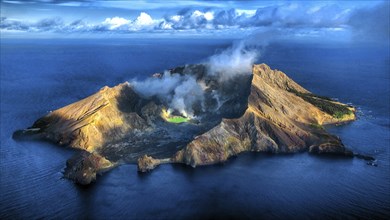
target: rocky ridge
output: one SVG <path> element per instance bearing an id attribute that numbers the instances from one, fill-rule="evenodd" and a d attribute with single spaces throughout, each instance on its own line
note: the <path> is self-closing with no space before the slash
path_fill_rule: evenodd
<path id="1" fill-rule="evenodd" d="M 343 122 L 355 119 L 354 108 L 350 107 L 352 113 L 345 118 L 338 119 L 316 107 L 290 91 L 292 90 L 304 93 L 310 93 L 281 72 L 276 70 L 272 70 L 265 64 L 253 66 L 253 77 L 251 87 L 251 91 L 248 100 L 248 107 L 243 116 L 236 119 L 223 119 L 221 123 L 209 131 L 197 137 L 173 157 L 173 161 L 185 163 L 192 166 L 211 164 L 225 161 L 230 157 L 244 151 L 249 151 L 275 153 L 292 153 L 306 150 L 312 153 L 328 153 L 352 156 L 352 152 L 344 147 L 340 139 L 335 136 L 329 134 L 320 126 L 326 124 L 330 124 Z"/>

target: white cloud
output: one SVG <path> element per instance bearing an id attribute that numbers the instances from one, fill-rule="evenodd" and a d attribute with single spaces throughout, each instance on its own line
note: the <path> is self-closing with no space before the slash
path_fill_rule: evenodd
<path id="1" fill-rule="evenodd" d="M 134 25 L 141 26 L 149 26 L 154 24 L 154 21 L 150 15 L 144 12 L 141 12 L 140 14 L 134 22 Z"/>
<path id="2" fill-rule="evenodd" d="M 148 14 L 144 12 L 141 12 L 139 16 L 134 20 L 129 20 L 125 18 L 119 17 L 107 18 L 93 29 L 96 29 L 100 31 L 104 31 L 106 30 L 113 31 L 117 30 L 122 31 L 130 31 L 149 30 L 153 29 L 163 20 L 155 20 Z M 160 28 L 165 29 L 172 29 L 171 24 L 167 23 L 165 23 L 165 25 Z"/>
<path id="3" fill-rule="evenodd" d="M 206 27 L 207 23 L 211 22 L 214 18 L 214 16 L 213 12 L 208 11 L 206 12 L 202 12 L 198 10 L 194 10 L 190 16 L 191 17 L 185 17 L 183 18 L 188 18 L 187 24 L 191 25 L 189 26 L 192 27 Z"/>
<path id="4" fill-rule="evenodd" d="M 235 10 L 238 16 L 239 14 L 239 16 L 243 15 L 247 17 L 249 17 L 255 15 L 256 11 L 257 10 L 250 10 L 239 9 Z"/>
<path id="5" fill-rule="evenodd" d="M 175 22 L 178 22 L 182 20 L 183 16 L 178 15 L 174 15 L 170 17 L 171 20 Z"/>
<path id="6" fill-rule="evenodd" d="M 207 63 L 208 69 L 210 74 L 219 76 L 220 80 L 226 80 L 238 75 L 251 73 L 251 69 L 253 64 L 258 56 L 259 55 L 256 50 L 249 50 L 245 47 L 246 45 L 242 42 L 238 43 L 240 44 L 235 44 L 230 48 L 224 51 L 219 54 L 214 55 L 210 57 Z"/>
<path id="7" fill-rule="evenodd" d="M 214 17 L 213 12 L 207 12 L 203 14 L 204 18 L 208 21 L 210 21 L 214 19 Z"/>
<path id="8" fill-rule="evenodd" d="M 103 25 L 107 25 L 109 30 L 113 30 L 118 28 L 124 25 L 128 25 L 130 22 L 130 21 L 124 18 L 118 17 L 114 17 L 112 18 L 106 18 L 105 21 L 102 22 Z"/>
<path id="9" fill-rule="evenodd" d="M 351 26 L 362 27 L 356 23 L 349 22 L 351 15 L 360 11 L 355 8 L 347 8 L 333 3 L 309 4 L 310 5 L 293 3 L 295 4 L 286 3 L 261 7 L 256 10 L 252 9 L 243 8 L 223 9 L 209 8 L 201 10 L 200 8 L 183 10 L 176 13 L 169 12 L 162 17 L 153 17 L 145 11 L 140 13 L 137 17 L 109 17 L 98 23 L 89 23 L 80 19 L 70 23 L 57 18 L 50 18 L 41 20 L 37 22 L 32 22 L 25 20 L 16 20 L 4 17 L 1 18 L 0 31 L 50 32 L 65 33 L 89 32 L 134 33 L 141 33 L 145 32 L 150 33 L 155 31 L 161 33 L 181 33 L 212 34 L 213 32 L 222 33 L 229 33 L 233 35 L 251 32 L 257 29 L 277 29 L 283 31 L 287 35 L 295 36 L 303 34 L 306 36 L 311 35 L 318 36 L 318 33 L 331 32 L 344 33 L 348 31 L 359 31 Z M 371 26 L 366 24 L 367 29 Z"/>

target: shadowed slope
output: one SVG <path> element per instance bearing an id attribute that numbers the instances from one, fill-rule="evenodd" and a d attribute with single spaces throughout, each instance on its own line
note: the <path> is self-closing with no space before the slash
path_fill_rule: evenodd
<path id="1" fill-rule="evenodd" d="M 148 123 L 135 112 L 141 107 L 140 105 L 140 97 L 131 89 L 126 82 L 112 88 L 104 87 L 98 92 L 84 99 L 54 111 L 36 121 L 30 129 L 17 132 L 13 136 L 23 135 L 23 133 L 29 130 L 33 131 L 41 137 L 52 141 L 59 144 L 92 152 L 101 147 L 105 144 L 122 138 L 128 135 L 129 132 L 135 130 L 144 130 L 148 128 Z"/>

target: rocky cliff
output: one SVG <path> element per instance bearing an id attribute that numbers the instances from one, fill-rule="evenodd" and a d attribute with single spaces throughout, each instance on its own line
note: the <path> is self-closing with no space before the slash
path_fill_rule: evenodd
<path id="1" fill-rule="evenodd" d="M 265 64 L 253 65 L 252 74 L 239 76 L 227 82 L 221 82 L 214 76 L 207 75 L 207 66 L 195 65 L 172 69 L 173 74 L 191 74 L 196 76 L 196 80 L 204 86 L 204 101 L 196 119 L 183 120 L 184 123 L 170 123 L 161 116 L 167 107 L 165 102 L 155 97 L 146 98 L 136 92 L 131 84 L 124 83 L 112 88 L 104 87 L 94 95 L 54 111 L 36 121 L 31 128 L 14 132 L 14 138 L 33 136 L 81 150 L 81 152 L 68 161 L 64 176 L 82 184 L 88 184 L 96 178 L 96 174 L 104 171 L 122 163 L 138 163 L 139 170 L 143 172 L 152 169 L 161 163 L 183 163 L 193 166 L 212 164 L 225 161 L 230 157 L 246 151 L 277 153 L 291 153 L 303 151 L 319 154 L 334 154 L 352 156 L 352 152 L 344 147 L 340 139 L 325 130 L 322 125 L 349 121 L 355 119 L 354 108 L 327 98 L 315 95 L 303 88 L 280 71 L 271 69 Z M 215 100 L 215 94 L 219 94 L 221 99 Z"/>
<path id="2" fill-rule="evenodd" d="M 244 151 L 266 152 L 273 153 L 291 153 L 306 150 L 313 153 L 327 153 L 351 156 L 352 152 L 345 148 L 340 139 L 327 133 L 322 127 L 322 125 L 342 122 L 355 119 L 354 108 L 326 99 L 313 95 L 293 81 L 280 71 L 272 70 L 264 64 L 253 66 L 253 75 L 247 109 L 242 116 L 236 119 L 223 119 L 221 123 L 209 131 L 198 136 L 183 149 L 178 152 L 172 159 L 177 162 L 182 162 L 192 166 L 211 164 L 225 161 L 230 157 Z M 340 118 L 334 116 L 338 113 L 331 114 L 324 111 L 318 106 L 306 101 L 296 93 L 310 95 L 323 102 L 351 110 L 348 114 Z"/>
<path id="3" fill-rule="evenodd" d="M 137 112 L 141 107 L 139 96 L 131 89 L 128 83 L 124 83 L 112 88 L 104 87 L 97 93 L 79 101 L 54 111 L 39 119 L 29 129 L 15 132 L 13 136 L 21 136 L 26 133 L 35 135 L 52 141 L 56 143 L 91 152 L 107 143 L 119 140 L 124 137 L 130 132 L 136 130 L 142 131 L 148 128 L 147 122 Z"/>

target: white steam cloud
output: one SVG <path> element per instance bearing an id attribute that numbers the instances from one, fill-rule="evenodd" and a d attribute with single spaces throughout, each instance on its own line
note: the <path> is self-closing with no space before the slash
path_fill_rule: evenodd
<path id="1" fill-rule="evenodd" d="M 146 97 L 149 98 L 153 96 L 157 96 L 162 99 L 170 99 L 172 95 L 172 91 L 181 83 L 185 80 L 184 77 L 178 74 L 172 74 L 168 71 L 166 71 L 161 78 L 147 78 L 146 80 L 142 81 L 135 81 L 137 80 L 132 81 L 132 83 L 137 92 Z"/>
<path id="2" fill-rule="evenodd" d="M 172 108 L 179 111 L 183 116 L 188 117 L 192 117 L 194 116 L 193 105 L 197 103 L 203 104 L 204 96 L 204 92 L 201 87 L 196 81 L 197 80 L 193 77 L 188 77 L 188 79 L 184 80 L 179 86 L 175 88 L 173 98 L 170 104 L 170 108 Z"/>
<path id="3" fill-rule="evenodd" d="M 208 70 L 208 74 L 212 75 L 216 75 L 219 77 L 220 81 L 224 81 L 230 79 L 235 76 L 245 74 L 250 74 L 252 70 L 252 66 L 259 55 L 257 51 L 253 49 L 249 49 L 245 46 L 245 42 L 242 41 L 225 50 L 218 54 L 211 56 L 208 60 L 207 64 Z"/>
<path id="4" fill-rule="evenodd" d="M 158 97 L 162 101 L 167 103 L 169 108 L 176 111 L 180 112 L 183 116 L 192 118 L 194 115 L 193 106 L 196 104 L 202 104 L 204 97 L 204 92 L 201 86 L 199 85 L 194 77 L 189 75 L 172 74 L 168 71 L 166 71 L 161 78 L 153 77 L 154 78 L 149 78 L 144 81 L 133 81 L 132 84 L 137 92 L 146 98 L 150 98 L 154 96 Z"/>
<path id="5" fill-rule="evenodd" d="M 147 98 L 156 97 L 167 105 L 169 112 L 174 111 L 180 112 L 183 116 L 193 118 L 195 114 L 194 108 L 196 105 L 198 110 L 205 111 L 205 92 L 208 88 L 203 80 L 197 81 L 194 75 L 188 74 L 183 75 L 172 73 L 170 71 L 166 71 L 161 77 L 152 77 L 142 81 L 133 80 L 131 84 L 133 85 L 135 90 L 141 95 Z M 204 64 L 206 67 L 207 75 L 217 79 L 219 83 L 223 83 L 237 76 L 251 74 L 253 65 L 259 55 L 258 50 L 252 47 L 252 48 L 242 41 L 223 51 L 208 58 Z M 212 110 L 218 110 L 226 99 L 226 97 L 222 97 L 217 90 L 211 91 L 211 96 L 217 104 L 217 109 Z"/>

